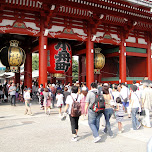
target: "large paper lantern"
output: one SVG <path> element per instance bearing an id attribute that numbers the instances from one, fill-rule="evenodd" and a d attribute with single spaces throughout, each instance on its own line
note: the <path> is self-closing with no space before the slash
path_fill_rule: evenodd
<path id="1" fill-rule="evenodd" d="M 24 50 L 18 46 L 19 42 L 16 40 L 11 40 L 10 42 L 10 46 L 8 47 L 6 46 L 2 48 L 0 52 L 1 60 L 2 63 L 5 67 L 6 65 L 6 72 L 19 72 L 19 68 L 25 61 L 26 56 Z"/>
<path id="2" fill-rule="evenodd" d="M 101 48 L 95 48 L 94 62 L 94 73 L 96 74 L 100 74 L 100 70 L 104 67 L 105 63 L 105 57 L 101 52 L 100 54 Z"/>
<path id="3" fill-rule="evenodd" d="M 48 72 L 53 74 L 56 73 L 64 74 L 64 73 L 69 71 L 69 70 L 72 65 L 72 54 L 71 47 L 68 43 L 60 41 L 52 43 L 49 45 L 48 46 L 48 57 L 47 70 Z"/>

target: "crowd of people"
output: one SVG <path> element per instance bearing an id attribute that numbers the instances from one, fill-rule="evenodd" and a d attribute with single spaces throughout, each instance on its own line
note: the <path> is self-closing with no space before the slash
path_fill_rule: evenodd
<path id="1" fill-rule="evenodd" d="M 144 83 L 136 83 L 136 81 L 133 81 L 133 84 L 128 87 L 125 83 L 117 84 L 103 83 L 105 84 L 99 83 L 94 83 L 96 82 L 91 83 L 91 88 L 89 91 L 85 83 L 79 84 L 78 80 L 76 83 L 72 84 L 68 83 L 67 85 L 59 84 L 49 84 L 44 88 L 42 83 L 38 88 L 38 83 L 33 82 L 32 88 L 25 87 L 22 89 L 17 83 L 16 87 L 12 82 L 9 87 L 8 84 L 0 85 L 0 98 L 1 102 L 5 100 L 8 100 L 8 96 L 10 96 L 10 101 L 11 105 L 16 105 L 16 100 L 22 101 L 20 98 L 20 94 L 22 94 L 22 97 L 25 103 L 25 114 L 33 115 L 31 109 L 31 101 L 34 96 L 38 96 L 38 101 L 40 105 L 40 109 L 44 110 L 45 114 L 50 115 L 52 108 L 57 107 L 59 112 L 59 116 L 61 119 L 66 118 L 67 114 L 69 115 L 73 137 L 72 136 L 72 141 L 77 141 L 78 139 L 79 117 L 81 116 L 73 117 L 71 116 L 71 112 L 73 101 L 81 103 L 81 114 L 82 120 L 88 118 L 88 123 L 93 135 L 95 143 L 100 141 L 101 137 L 99 135 L 100 118 L 103 116 L 105 119 L 105 127 L 102 133 L 108 134 L 113 139 L 113 133 L 111 128 L 110 119 L 112 114 L 118 124 L 118 133 L 123 133 L 124 129 L 123 122 L 125 112 L 131 120 L 132 126 L 131 130 L 138 130 L 142 125 L 147 128 L 151 128 L 150 117 L 150 112 L 152 109 L 152 84 L 145 81 Z M 104 112 L 98 113 L 94 112 L 91 107 L 94 102 L 95 102 L 96 98 L 96 94 L 103 96 L 105 103 L 105 107 Z M 138 114 L 142 114 L 141 118 Z"/>

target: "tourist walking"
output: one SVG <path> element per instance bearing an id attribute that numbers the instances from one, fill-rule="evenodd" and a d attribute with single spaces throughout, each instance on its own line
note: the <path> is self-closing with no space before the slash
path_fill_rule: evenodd
<path id="1" fill-rule="evenodd" d="M 85 111 L 86 97 L 88 90 L 87 92 L 87 87 L 82 87 L 81 90 L 80 98 L 81 108 L 81 114 L 82 120 L 84 120 L 87 113 L 87 111 Z"/>
<path id="2" fill-rule="evenodd" d="M 92 90 L 88 91 L 88 93 L 86 97 L 86 102 L 85 109 L 86 113 L 88 108 L 88 123 L 92 131 L 94 139 L 93 142 L 95 143 L 101 140 L 101 137 L 99 135 L 99 131 L 100 119 L 102 115 L 102 113 L 97 113 L 92 110 L 91 107 L 94 103 L 96 98 L 96 94 L 98 94 L 97 83 L 93 83 L 95 82 L 91 83 L 91 89 Z"/>
<path id="3" fill-rule="evenodd" d="M 68 92 L 68 89 L 65 85 L 63 95 L 63 102 L 65 106 L 67 104 L 65 103 L 66 101 L 67 96 L 71 94 L 72 93 Z"/>
<path id="4" fill-rule="evenodd" d="M 31 91 L 31 88 L 28 88 L 24 95 L 25 105 L 25 114 L 24 112 L 25 115 L 28 114 L 28 111 L 30 115 L 33 115 L 31 109 L 31 103 L 30 102 L 32 99 L 30 95 Z"/>
<path id="5" fill-rule="evenodd" d="M 59 108 L 59 115 L 61 118 L 62 114 L 62 110 L 63 100 L 63 95 L 60 89 L 58 90 L 57 91 L 56 99 L 57 103 L 57 107 Z"/>
<path id="6" fill-rule="evenodd" d="M 11 86 L 9 88 L 9 92 L 10 96 L 11 104 L 12 105 L 16 106 L 16 87 L 14 83 L 11 83 Z"/>
<path id="7" fill-rule="evenodd" d="M 43 105 L 44 98 L 43 94 L 44 88 L 43 89 L 43 84 L 41 84 L 39 90 L 38 88 L 39 95 L 39 99 L 40 109 L 43 110 L 44 110 Z"/>
<path id="8" fill-rule="evenodd" d="M 72 133 L 73 137 L 72 137 L 71 141 L 77 141 L 78 139 L 78 133 L 79 125 L 78 127 L 79 120 L 79 116 L 75 117 L 72 117 L 71 114 L 72 105 L 74 101 L 77 102 L 81 103 L 80 102 L 80 96 L 76 93 L 78 93 L 78 87 L 76 86 L 72 86 L 71 91 L 72 91 L 71 95 L 68 95 L 66 101 L 66 103 L 65 112 L 69 111 L 68 112 L 70 120 Z"/>
<path id="9" fill-rule="evenodd" d="M 43 94 L 44 98 L 43 104 L 45 112 L 46 115 L 47 113 L 48 105 L 47 101 L 48 102 L 47 100 L 49 99 L 49 95 L 48 88 L 44 88 Z"/>
<path id="10" fill-rule="evenodd" d="M 4 89 L 2 85 L 0 83 L 0 102 L 4 102 Z"/>
<path id="11" fill-rule="evenodd" d="M 116 100 L 116 110 L 115 108 L 116 114 L 116 120 L 118 123 L 119 134 L 120 133 L 124 132 L 123 131 L 122 121 L 124 116 L 124 106 L 123 105 L 120 97 L 117 97 Z"/>
<path id="12" fill-rule="evenodd" d="M 127 113 L 127 108 L 129 105 L 129 90 L 126 86 L 125 83 L 122 83 L 121 85 L 121 89 L 120 93 L 123 104 L 125 108 L 125 113 Z"/>
<path id="13" fill-rule="evenodd" d="M 133 87 L 130 89 L 132 89 L 130 102 L 129 105 L 131 110 L 132 124 L 132 128 L 130 129 L 135 130 L 136 130 L 140 128 L 141 125 L 136 116 L 139 111 L 141 107 L 139 102 L 139 98 L 136 92 L 137 88 L 137 86 L 135 85 L 130 86 Z"/>
<path id="14" fill-rule="evenodd" d="M 152 96 L 151 98 L 152 94 L 151 84 L 150 83 L 148 88 L 148 84 L 144 84 L 143 87 L 144 88 L 142 96 L 142 109 L 145 110 L 145 115 L 142 121 L 142 125 L 143 123 L 144 127 L 151 128 L 150 119 L 150 112 L 152 109 L 152 100 L 151 102 Z"/>
<path id="15" fill-rule="evenodd" d="M 104 112 L 106 124 L 104 131 L 104 133 L 108 133 L 111 138 L 113 138 L 113 133 L 111 129 L 110 120 L 111 117 L 113 113 L 113 106 L 111 104 L 111 100 L 113 100 L 113 99 L 110 93 L 109 92 L 109 85 L 106 83 L 104 83 L 103 86 L 103 94 L 105 101 L 105 111 Z"/>

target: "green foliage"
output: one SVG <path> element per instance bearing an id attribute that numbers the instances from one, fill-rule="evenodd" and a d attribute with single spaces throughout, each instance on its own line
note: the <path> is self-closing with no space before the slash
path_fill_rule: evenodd
<path id="1" fill-rule="evenodd" d="M 75 82 L 78 80 L 78 61 L 76 59 L 75 61 L 73 57 L 72 59 L 72 74 L 73 78 L 72 81 Z"/>
<path id="2" fill-rule="evenodd" d="M 40 69 L 39 68 L 39 57 L 37 55 L 33 55 L 35 56 L 32 56 L 32 71 Z"/>

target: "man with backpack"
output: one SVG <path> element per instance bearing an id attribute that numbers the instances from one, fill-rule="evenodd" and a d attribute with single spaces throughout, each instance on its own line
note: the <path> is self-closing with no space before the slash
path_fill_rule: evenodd
<path id="1" fill-rule="evenodd" d="M 91 82 L 91 89 L 88 93 L 86 99 L 85 111 L 87 111 L 88 108 L 88 123 L 92 131 L 94 138 L 93 142 L 95 143 L 101 140 L 101 137 L 99 135 L 99 131 L 100 119 L 104 110 L 105 106 L 104 108 L 104 99 L 102 95 L 98 93 L 97 84 L 93 82 L 92 84 Z M 100 105 L 101 102 L 101 107 Z"/>

